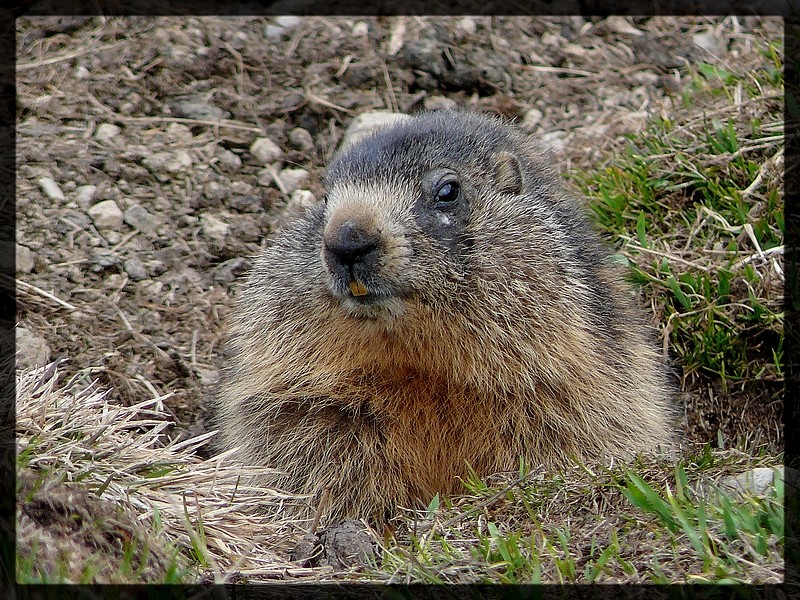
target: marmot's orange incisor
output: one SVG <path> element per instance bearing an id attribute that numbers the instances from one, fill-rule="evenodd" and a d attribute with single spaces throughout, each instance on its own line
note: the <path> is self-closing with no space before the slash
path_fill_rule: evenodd
<path id="1" fill-rule="evenodd" d="M 327 171 L 325 201 L 287 228 L 256 261 L 240 297 L 230 331 L 231 359 L 226 369 L 216 408 L 225 446 L 239 446 L 242 461 L 274 467 L 281 473 L 263 482 L 294 493 L 318 494 L 329 487 L 328 517 L 384 519 L 397 507 L 428 501 L 437 493 L 456 493 L 469 465 L 480 475 L 519 468 L 521 456 L 528 465 L 565 466 L 573 457 L 588 462 L 675 446 L 673 395 L 644 314 L 578 203 L 561 185 L 542 151 L 520 132 L 497 119 L 470 113 L 444 111 L 422 114 L 380 131 L 340 152 Z"/>

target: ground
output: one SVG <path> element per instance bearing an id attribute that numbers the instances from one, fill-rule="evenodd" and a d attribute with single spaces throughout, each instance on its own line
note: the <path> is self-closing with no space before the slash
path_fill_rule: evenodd
<path id="1" fill-rule="evenodd" d="M 782 21 L 752 17 L 704 18 L 471 18 L 122 18 L 20 18 L 17 23 L 17 242 L 19 348 L 28 367 L 62 357 L 61 376 L 80 388 L 96 379 L 119 402 L 129 406 L 160 395 L 175 424 L 163 433 L 184 439 L 208 430 L 207 409 L 224 357 L 225 325 L 237 295 L 238 282 L 271 234 L 322 196 L 321 175 L 354 116 L 374 109 L 406 112 L 460 105 L 510 118 L 554 149 L 564 172 L 589 173 L 607 168 L 612 156 L 659 118 L 681 124 L 716 115 L 683 100 L 695 66 L 707 64 L 739 74 L 764 70 L 763 45 L 782 39 Z M 668 348 L 682 387 L 683 430 L 689 443 L 725 446 L 747 433 L 776 452 L 781 444 L 779 377 L 733 385 L 680 364 L 681 352 Z M 657 287 L 645 294 L 661 332 L 672 325 L 652 299 Z"/>

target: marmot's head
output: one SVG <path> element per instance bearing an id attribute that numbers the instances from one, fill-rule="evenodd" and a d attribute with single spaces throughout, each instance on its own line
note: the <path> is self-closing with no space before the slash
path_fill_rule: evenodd
<path id="1" fill-rule="evenodd" d="M 457 304 L 474 278 L 503 277 L 502 272 L 517 268 L 515 254 L 527 255 L 536 251 L 528 239 L 547 219 L 554 201 L 539 151 L 534 149 L 523 135 L 495 118 L 460 112 L 434 112 L 415 117 L 380 131 L 344 150 L 333 161 L 327 173 L 321 254 L 328 289 L 351 316 L 374 319 L 394 319 L 420 303 L 433 307 Z M 496 272 L 487 273 L 496 259 Z"/>

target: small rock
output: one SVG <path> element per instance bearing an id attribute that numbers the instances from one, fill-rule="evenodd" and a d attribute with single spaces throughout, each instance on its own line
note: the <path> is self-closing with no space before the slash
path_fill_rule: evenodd
<path id="1" fill-rule="evenodd" d="M 251 145 L 249 149 L 250 153 L 262 164 L 266 165 L 282 158 L 283 152 L 281 148 L 272 140 L 268 138 L 257 138 Z"/>
<path id="2" fill-rule="evenodd" d="M 176 116 L 193 119 L 212 121 L 217 121 L 229 118 L 232 114 L 213 105 L 209 102 L 203 99 L 188 99 L 176 100 L 170 104 L 170 108 Z"/>
<path id="3" fill-rule="evenodd" d="M 155 259 L 151 259 L 146 262 L 145 266 L 150 274 L 155 277 L 160 275 L 167 271 L 167 266 L 161 260 Z"/>
<path id="4" fill-rule="evenodd" d="M 607 31 L 622 34 L 636 36 L 642 36 L 643 32 L 632 25 L 626 17 L 614 15 L 606 18 L 600 25 L 600 29 L 606 29 Z"/>
<path id="5" fill-rule="evenodd" d="M 520 125 L 523 130 L 527 132 L 532 132 L 539 126 L 544 116 L 542 111 L 536 108 L 531 108 L 526 112 L 522 122 Z"/>
<path id="6" fill-rule="evenodd" d="M 34 253 L 28 247 L 18 244 L 17 244 L 15 253 L 16 269 L 17 273 L 31 273 L 35 267 Z"/>
<path id="7" fill-rule="evenodd" d="M 340 147 L 340 151 L 350 146 L 374 132 L 380 129 L 385 128 L 396 123 L 402 122 L 411 119 L 408 115 L 400 113 L 394 113 L 386 111 L 370 111 L 359 115 L 353 119 L 344 134 Z"/>
<path id="8" fill-rule="evenodd" d="M 160 297 L 165 286 L 163 282 L 156 280 L 148 279 L 137 283 L 137 288 L 142 291 L 142 296 L 155 298 Z"/>
<path id="9" fill-rule="evenodd" d="M 224 242 L 228 235 L 229 234 L 230 226 L 219 218 L 218 217 L 208 213 L 204 213 L 200 215 L 200 224 L 203 234 L 207 237 L 215 241 Z"/>
<path id="10" fill-rule="evenodd" d="M 146 233 L 154 231 L 161 225 L 162 221 L 156 216 L 148 212 L 145 208 L 138 204 L 134 204 L 124 212 L 124 221 L 132 227 Z"/>
<path id="11" fill-rule="evenodd" d="M 285 16 L 279 16 L 275 18 L 275 24 L 281 27 L 288 29 L 295 27 L 301 23 L 300 17 L 291 15 Z"/>
<path id="12" fill-rule="evenodd" d="M 97 191 L 97 186 L 91 185 L 83 185 L 76 188 L 74 192 L 75 199 L 78 205 L 83 208 L 88 208 L 91 204 Z"/>
<path id="13" fill-rule="evenodd" d="M 92 219 L 95 225 L 99 229 L 120 229 L 123 224 L 124 215 L 117 205 L 115 201 L 111 200 L 106 200 L 100 202 L 89 208 L 87 212 Z"/>
<path id="14" fill-rule="evenodd" d="M 706 32 L 693 35 L 692 40 L 695 45 L 712 54 L 717 55 L 724 53 L 726 49 L 726 42 L 712 31 L 710 30 Z"/>
<path id="15" fill-rule="evenodd" d="M 227 187 L 215 181 L 210 181 L 205 186 L 203 190 L 203 196 L 213 202 L 222 202 L 227 196 Z"/>
<path id="16" fill-rule="evenodd" d="M 237 50 L 241 50 L 248 46 L 249 42 L 248 34 L 243 31 L 237 31 L 232 34 L 226 34 L 224 37 L 231 47 Z"/>
<path id="17" fill-rule="evenodd" d="M 312 149 L 314 145 L 313 139 L 309 131 L 303 128 L 298 127 L 291 130 L 288 135 L 289 143 L 296 148 L 305 151 Z"/>
<path id="18" fill-rule="evenodd" d="M 377 541 L 375 534 L 361 522 L 349 519 L 327 527 L 318 534 L 310 533 L 305 535 L 290 553 L 290 559 L 308 567 L 327 565 L 338 571 L 354 567 L 363 567 L 375 562 L 375 548 Z"/>
<path id="19" fill-rule="evenodd" d="M 565 131 L 555 130 L 542 135 L 540 139 L 541 143 L 557 153 L 563 152 L 566 142 L 567 135 Z"/>
<path id="20" fill-rule="evenodd" d="M 191 156 L 186 150 L 180 150 L 174 153 L 168 152 L 157 152 L 149 156 L 144 157 L 142 162 L 154 173 L 175 173 L 189 170 L 193 163 Z"/>
<path id="21" fill-rule="evenodd" d="M 369 27 L 367 23 L 363 21 L 358 21 L 353 25 L 352 32 L 352 37 L 357 38 L 362 37 L 366 37 L 369 32 Z"/>
<path id="22" fill-rule="evenodd" d="M 284 211 L 290 216 L 298 216 L 317 205 L 317 200 L 315 196 L 311 191 L 303 189 L 297 189 L 292 195 Z"/>
<path id="23" fill-rule="evenodd" d="M 191 130 L 188 126 L 182 123 L 172 122 L 167 129 L 167 133 L 170 139 L 177 141 L 190 142 L 193 137 Z"/>
<path id="24" fill-rule="evenodd" d="M 93 137 L 97 141 L 106 143 L 110 142 L 121 133 L 120 127 L 110 123 L 103 123 L 97 127 Z"/>
<path id="25" fill-rule="evenodd" d="M 224 262 L 217 266 L 213 271 L 213 277 L 216 282 L 223 284 L 229 284 L 235 281 L 248 271 L 251 265 L 249 260 L 242 257 L 238 257 Z"/>
<path id="26" fill-rule="evenodd" d="M 476 22 L 474 18 L 465 16 L 465 17 L 459 19 L 455 24 L 455 29 L 456 33 L 462 37 L 474 34 L 477 30 L 477 26 Z"/>
<path id="27" fill-rule="evenodd" d="M 74 74 L 77 79 L 82 80 L 89 78 L 91 74 L 89 70 L 84 65 L 80 65 L 75 69 Z"/>
<path id="28" fill-rule="evenodd" d="M 769 488 L 773 485 L 775 470 L 771 468 L 759 467 L 738 475 L 726 477 L 720 481 L 720 485 L 733 491 L 761 495 L 765 494 Z M 782 466 L 777 469 L 782 473 L 784 468 Z"/>
<path id="29" fill-rule="evenodd" d="M 219 165 L 224 171 L 233 172 L 238 171 L 242 165 L 241 159 L 234 153 L 228 149 L 222 148 L 217 152 Z"/>
<path id="30" fill-rule="evenodd" d="M 105 248 L 97 248 L 90 252 L 89 257 L 91 261 L 90 270 L 97 273 L 116 266 L 119 264 L 119 258 L 116 254 Z"/>
<path id="31" fill-rule="evenodd" d="M 288 168 L 281 170 L 278 176 L 282 185 L 282 188 L 289 196 L 307 183 L 309 179 L 309 173 L 307 170 L 300 168 Z"/>
<path id="32" fill-rule="evenodd" d="M 259 222 L 249 215 L 237 214 L 230 215 L 229 232 L 229 236 L 223 241 L 226 243 L 231 242 L 235 243 L 240 242 L 250 243 L 249 242 L 257 243 L 263 236 L 263 231 L 261 230 Z"/>
<path id="33" fill-rule="evenodd" d="M 232 197 L 228 203 L 231 209 L 241 212 L 248 213 L 253 213 L 261 211 L 263 207 L 261 196 L 251 195 L 237 195 Z"/>
<path id="34" fill-rule="evenodd" d="M 66 199 L 61 189 L 54 179 L 47 177 L 41 177 L 38 182 L 45 195 L 52 200 L 57 201 L 65 201 Z"/>
<path id="35" fill-rule="evenodd" d="M 134 256 L 124 261 L 123 268 L 131 280 L 136 281 L 144 280 L 148 278 L 147 270 L 144 264 L 140 258 Z"/>
<path id="36" fill-rule="evenodd" d="M 105 239 L 109 244 L 114 245 L 118 244 L 122 239 L 122 234 L 118 231 L 111 229 L 107 229 L 102 232 Z"/>
<path id="37" fill-rule="evenodd" d="M 18 368 L 25 369 L 44 366 L 48 363 L 51 353 L 49 346 L 44 338 L 34 333 L 22 325 L 18 325 L 15 329 L 16 345 L 16 359 Z"/>
<path id="38" fill-rule="evenodd" d="M 248 195 L 253 193 L 254 187 L 250 184 L 246 182 L 237 180 L 229 183 L 231 184 L 229 186 L 231 194 L 238 195 Z"/>
<path id="39" fill-rule="evenodd" d="M 272 168 L 262 168 L 257 173 L 257 181 L 260 186 L 268 187 L 275 183 L 276 169 Z"/>
<path id="40" fill-rule="evenodd" d="M 435 110 L 452 110 L 457 108 L 457 102 L 449 98 L 441 96 L 434 95 L 426 97 L 423 101 L 423 105 L 426 110 L 434 111 Z"/>
<path id="41" fill-rule="evenodd" d="M 266 38 L 270 40 L 279 40 L 283 35 L 285 29 L 276 25 L 270 24 L 265 27 L 264 33 Z"/>
<path id="42" fill-rule="evenodd" d="M 196 226 L 199 222 L 199 218 L 192 215 L 186 214 L 188 215 L 183 215 L 179 217 L 177 222 L 179 226 L 184 227 L 192 227 Z"/>

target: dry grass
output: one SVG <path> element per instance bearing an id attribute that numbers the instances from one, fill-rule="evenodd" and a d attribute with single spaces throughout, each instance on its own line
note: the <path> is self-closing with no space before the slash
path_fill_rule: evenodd
<path id="1" fill-rule="evenodd" d="M 238 464 L 228 452 L 209 459 L 198 458 L 196 449 L 208 443 L 214 432 L 182 442 L 169 441 L 162 433 L 171 423 L 163 407 L 163 397 L 147 399 L 134 406 L 122 406 L 96 386 L 78 390 L 68 382 L 59 382 L 58 363 L 17 374 L 18 508 L 20 568 L 31 568 L 31 572 L 21 574 L 29 580 L 81 582 L 156 581 L 182 576 L 223 581 L 233 574 L 264 577 L 312 576 L 314 571 L 297 568 L 279 555 L 305 524 L 285 519 L 281 509 L 284 504 L 303 501 L 272 490 L 248 486 L 247 478 L 259 469 Z M 126 547 L 134 547 L 139 555 L 146 551 L 152 557 L 126 574 L 119 569 Z M 59 564 L 66 552 L 69 556 L 68 564 Z M 170 558 L 175 555 L 175 563 L 170 573 Z M 105 540 L 110 531 L 115 539 Z"/>

